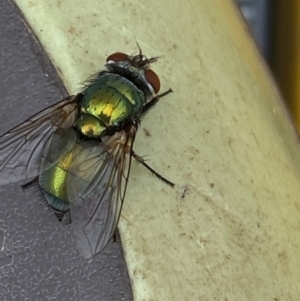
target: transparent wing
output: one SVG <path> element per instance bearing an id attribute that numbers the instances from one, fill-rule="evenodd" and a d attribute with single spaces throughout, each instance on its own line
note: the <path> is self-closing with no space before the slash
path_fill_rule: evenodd
<path id="1" fill-rule="evenodd" d="M 83 95 L 79 94 L 78 95 L 68 97 L 58 103 L 43 110 L 33 116 L 21 124 L 15 127 L 0 137 L 0 185 L 3 185 L 14 182 L 35 177 L 38 176 L 41 154 L 45 143 L 53 133 L 57 127 L 67 128 L 73 125 L 77 115 L 77 104 Z"/>
<path id="2" fill-rule="evenodd" d="M 67 186 L 68 194 L 70 202 L 70 211 L 77 242 L 77 246 L 83 257 L 90 258 L 102 250 L 107 244 L 111 238 L 117 226 L 125 195 L 130 170 L 132 145 L 135 137 L 136 129 L 133 125 L 130 131 L 120 131 L 109 137 L 105 137 L 102 142 L 95 146 L 85 150 L 83 155 L 77 155 L 76 162 L 71 168 Z M 80 157 L 80 162 L 77 161 Z"/>

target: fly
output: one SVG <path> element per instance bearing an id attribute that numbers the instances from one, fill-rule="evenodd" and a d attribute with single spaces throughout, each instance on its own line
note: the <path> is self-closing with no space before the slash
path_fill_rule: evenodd
<path id="1" fill-rule="evenodd" d="M 159 95 L 160 85 L 160 79 L 149 66 L 157 61 L 158 57 L 146 58 L 139 47 L 139 54 L 131 56 L 120 52 L 114 53 L 107 58 L 105 69 L 92 77 L 85 85 L 83 89 L 79 94 L 67 97 L 61 101 L 41 111 L 6 133 L 0 136 L 0 185 L 22 181 L 28 181 L 27 185 L 37 179 L 48 203 L 60 221 L 66 212 L 70 212 L 75 234 L 78 249 L 84 258 L 91 258 L 105 247 L 113 235 L 118 223 L 126 192 L 132 157 L 144 166 L 160 179 L 173 188 L 174 184 L 159 174 L 146 163 L 143 158 L 137 155 L 133 150 L 133 143 L 142 117 L 158 102 L 160 98 L 170 93 L 171 89 Z"/>

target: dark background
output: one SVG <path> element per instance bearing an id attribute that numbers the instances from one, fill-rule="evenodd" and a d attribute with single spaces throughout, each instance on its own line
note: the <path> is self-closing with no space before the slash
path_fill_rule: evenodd
<path id="1" fill-rule="evenodd" d="M 107 301 L 126 300 L 133 300 L 130 282 L 128 275 L 119 236 L 116 243 L 110 243 L 101 254 L 97 255 L 90 261 L 84 260 L 77 252 L 71 226 L 59 223 L 53 213 L 47 206 L 41 191 L 34 185 L 24 190 L 17 184 L 0 187 L 0 301 L 23 300 L 63 300 L 82 301 L 103 300 Z M 1 90 L 0 135 L 6 131 L 40 110 L 56 102 L 66 96 L 66 91 L 54 68 L 50 62 L 42 47 L 25 25 L 17 8 L 7 0 L 0 0 L 0 84 Z"/>

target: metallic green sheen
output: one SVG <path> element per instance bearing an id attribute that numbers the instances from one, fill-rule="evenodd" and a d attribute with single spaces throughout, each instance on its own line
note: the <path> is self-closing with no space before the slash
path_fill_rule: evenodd
<path id="1" fill-rule="evenodd" d="M 103 72 L 93 79 L 83 92 L 83 97 L 79 105 L 79 113 L 75 125 L 80 132 L 85 136 L 93 138 L 100 138 L 105 134 L 108 129 L 113 130 L 118 128 L 124 120 L 134 117 L 139 117 L 146 102 L 146 95 L 134 83 L 122 76 L 117 74 L 107 72 Z M 74 160 L 80 160 L 80 155 L 84 142 L 79 143 L 74 130 L 68 130 L 58 129 L 48 143 L 41 167 L 39 183 L 44 192 L 50 206 L 59 211 L 65 211 L 69 209 L 69 204 L 67 184 L 69 178 L 73 176 L 71 171 L 73 164 L 78 164 Z M 79 183 L 86 179 L 83 178 L 73 181 Z"/>
<path id="2" fill-rule="evenodd" d="M 146 102 L 145 94 L 139 89 L 129 80 L 124 77 L 117 74 L 107 73 L 100 73 L 83 92 L 83 99 L 80 105 L 80 112 L 76 126 L 86 136 L 95 138 L 100 137 L 105 134 L 105 130 L 109 128 L 118 127 L 121 122 L 133 116 L 139 116 L 143 106 Z"/>

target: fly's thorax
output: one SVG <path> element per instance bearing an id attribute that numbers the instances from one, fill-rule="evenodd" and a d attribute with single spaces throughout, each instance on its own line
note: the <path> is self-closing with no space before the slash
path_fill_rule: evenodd
<path id="1" fill-rule="evenodd" d="M 134 83 L 120 75 L 106 72 L 101 72 L 83 92 L 83 99 L 80 105 L 80 110 L 78 118 L 75 124 L 76 128 L 85 136 L 93 138 L 98 138 L 104 135 L 107 131 L 111 131 L 114 127 L 117 131 L 121 126 L 122 122 L 140 116 L 141 111 L 146 102 L 146 97 L 143 91 L 138 88 Z"/>
<path id="2" fill-rule="evenodd" d="M 155 92 L 153 88 L 150 83 L 149 83 L 145 77 L 145 75 L 144 70 L 137 68 L 133 66 L 127 61 L 122 61 L 124 62 L 119 62 L 106 64 L 106 68 L 111 72 L 122 76 L 134 83 L 144 94 L 146 97 L 147 101 L 154 97 L 155 96 Z"/>

